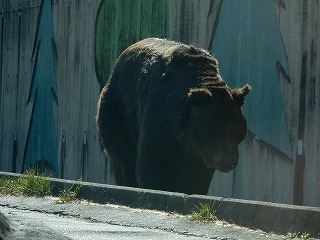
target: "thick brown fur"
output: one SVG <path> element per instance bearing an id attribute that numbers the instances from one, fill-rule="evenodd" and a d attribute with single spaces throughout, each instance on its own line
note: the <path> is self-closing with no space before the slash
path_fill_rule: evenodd
<path id="1" fill-rule="evenodd" d="M 222 171 L 230 171 L 237 165 L 238 155 L 237 145 L 244 139 L 247 130 L 246 121 L 242 113 L 241 106 L 244 102 L 244 98 L 251 89 L 249 85 L 235 89 L 229 88 L 220 76 L 217 60 L 205 50 L 175 42 L 162 39 L 151 38 L 143 40 L 129 47 L 121 54 L 117 60 L 112 73 L 107 83 L 101 92 L 98 105 L 97 124 L 102 145 L 113 166 L 117 184 L 138 187 L 190 193 L 206 194 L 213 174 L 216 168 Z"/>

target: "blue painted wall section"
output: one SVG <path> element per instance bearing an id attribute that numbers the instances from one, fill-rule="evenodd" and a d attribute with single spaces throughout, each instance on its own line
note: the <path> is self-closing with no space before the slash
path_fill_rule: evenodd
<path id="1" fill-rule="evenodd" d="M 219 61 L 221 74 L 231 87 L 241 86 L 247 82 L 251 84 L 253 91 L 248 95 L 247 102 L 244 108 L 247 116 L 249 131 L 267 143 L 272 145 L 292 159 L 292 154 L 286 118 L 280 88 L 277 66 L 281 66 L 284 71 L 288 72 L 287 62 L 279 25 L 275 10 L 274 1 L 268 0 L 221 0 L 215 2 L 214 7 L 219 9 L 219 4 L 223 3 L 221 9 L 216 31 L 214 37 L 212 50 Z"/>
<path id="2" fill-rule="evenodd" d="M 45 162 L 55 171 L 58 176 L 59 170 L 56 133 L 54 120 L 53 103 L 58 104 L 55 68 L 56 49 L 55 44 L 52 10 L 52 4 L 51 0 L 42 0 L 38 19 L 38 23 L 33 50 L 33 57 L 35 60 L 31 85 L 27 104 L 33 104 L 33 106 L 26 145 L 24 157 L 23 167 L 22 171 L 40 161 Z"/>

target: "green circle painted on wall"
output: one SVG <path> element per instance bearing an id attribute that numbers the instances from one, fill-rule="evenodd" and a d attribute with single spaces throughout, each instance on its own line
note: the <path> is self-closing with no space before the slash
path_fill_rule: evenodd
<path id="1" fill-rule="evenodd" d="M 114 0 L 102 0 L 99 7 L 96 20 L 95 29 L 95 47 L 94 51 L 95 55 L 95 64 L 96 74 L 101 87 L 103 87 L 107 80 L 111 72 L 113 66 L 118 56 L 122 51 L 133 43 L 148 37 L 159 37 L 164 38 L 168 37 L 168 19 L 167 0 L 128 0 L 124 1 Z"/>

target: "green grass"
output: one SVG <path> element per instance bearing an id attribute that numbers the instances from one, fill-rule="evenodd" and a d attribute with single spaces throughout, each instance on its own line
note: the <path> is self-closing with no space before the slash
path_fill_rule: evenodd
<path id="1" fill-rule="evenodd" d="M 214 208 L 214 202 L 209 202 L 207 203 L 200 203 L 199 205 L 195 205 L 196 210 L 192 212 L 191 216 L 188 218 L 192 221 L 201 222 L 213 222 L 217 220 L 218 220 L 217 213 L 217 212 Z"/>
<path id="2" fill-rule="evenodd" d="M 28 169 L 25 173 L 25 175 L 17 178 L 5 177 L 0 177 L 0 194 L 4 194 L 9 195 L 7 194 L 16 195 L 31 196 L 42 197 L 52 195 L 52 183 L 48 180 L 46 178 L 45 174 L 41 174 L 33 169 Z M 60 199 L 55 203 L 64 203 L 76 200 L 78 195 L 81 190 L 82 184 L 72 184 L 69 188 L 65 188 L 59 191 L 58 199 Z"/>
<path id="3" fill-rule="evenodd" d="M 306 233 L 302 233 L 298 232 L 299 233 L 293 233 L 289 232 L 285 235 L 284 240 L 295 239 L 308 239 L 310 238 L 310 234 Z"/>
<path id="4" fill-rule="evenodd" d="M 34 169 L 29 169 L 25 172 L 26 176 L 22 176 L 18 178 L 3 178 L 5 177 L 0 178 L 0 193 L 5 194 L 32 196 L 42 197 L 51 194 L 52 186 L 51 182 L 46 179 L 44 174 L 37 173 Z"/>
<path id="5" fill-rule="evenodd" d="M 81 184 L 73 184 L 68 188 L 62 189 L 62 190 L 60 189 L 58 197 L 60 199 L 55 203 L 65 203 L 73 201 L 77 199 L 77 197 L 81 190 L 82 186 Z"/>

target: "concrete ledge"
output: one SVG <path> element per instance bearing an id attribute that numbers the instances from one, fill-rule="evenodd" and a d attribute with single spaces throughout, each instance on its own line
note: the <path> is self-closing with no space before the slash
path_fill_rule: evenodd
<path id="1" fill-rule="evenodd" d="M 223 198 L 219 197 L 209 196 L 191 195 L 161 191 L 126 187 L 103 184 L 48 178 L 53 183 L 53 195 L 57 196 L 60 190 L 75 184 L 82 184 L 80 195 L 81 198 L 99 203 L 109 203 L 128 206 L 134 208 L 140 208 L 151 209 L 170 212 L 175 212 L 183 214 L 190 214 L 194 209 L 196 204 L 208 202 L 212 201 L 218 213 L 218 219 L 239 225 L 255 229 L 260 229 L 267 232 L 273 232 L 279 234 L 286 234 L 289 232 L 295 232 L 308 233 L 314 237 L 320 237 L 320 208 L 288 205 L 256 201 Z M 0 172 L 0 176 L 3 176 L 15 178 L 23 175 L 11 173 Z"/>
<path id="2" fill-rule="evenodd" d="M 320 237 L 320 208 L 312 207 L 297 206 L 265 202 L 244 200 L 232 199 L 223 199 L 218 208 L 218 216 L 223 219 L 229 222 L 233 222 L 239 225 L 251 228 L 257 228 L 267 232 L 272 232 L 281 234 L 285 234 L 289 232 L 295 232 L 308 233 L 314 237 Z"/>

